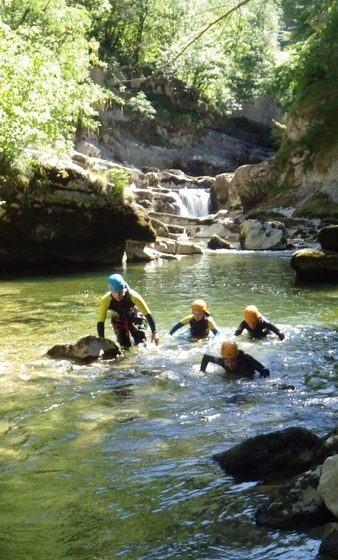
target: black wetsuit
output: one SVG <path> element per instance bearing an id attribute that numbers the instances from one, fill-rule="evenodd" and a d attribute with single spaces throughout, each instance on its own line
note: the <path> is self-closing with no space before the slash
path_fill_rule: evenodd
<path id="1" fill-rule="evenodd" d="M 204 354 L 201 363 L 200 367 L 201 371 L 205 372 L 207 367 L 208 363 L 213 363 L 220 366 L 224 369 L 226 373 L 233 374 L 243 377 L 254 377 L 255 371 L 259 372 L 261 377 L 267 377 L 271 374 L 268 369 L 250 355 L 245 353 L 241 350 L 239 350 L 236 367 L 233 369 L 231 369 L 226 366 L 222 357 L 218 357 L 208 354 Z"/>
<path id="2" fill-rule="evenodd" d="M 280 340 L 284 340 L 285 336 L 276 326 L 269 322 L 263 317 L 260 317 L 257 322 L 255 328 L 250 327 L 245 320 L 242 321 L 237 329 L 234 334 L 237 336 L 241 334 L 246 329 L 249 333 L 252 338 L 258 338 L 256 339 L 264 338 L 270 331 L 276 334 Z"/>

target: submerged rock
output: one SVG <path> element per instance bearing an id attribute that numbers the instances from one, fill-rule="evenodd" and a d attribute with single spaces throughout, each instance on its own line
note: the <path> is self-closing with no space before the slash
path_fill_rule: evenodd
<path id="1" fill-rule="evenodd" d="M 116 343 L 108 339 L 103 340 L 91 335 L 82 336 L 75 344 L 59 344 L 55 345 L 47 351 L 47 355 L 54 358 L 69 359 L 82 362 L 91 362 L 101 357 L 104 359 L 111 359 L 121 354 L 121 349 Z"/>

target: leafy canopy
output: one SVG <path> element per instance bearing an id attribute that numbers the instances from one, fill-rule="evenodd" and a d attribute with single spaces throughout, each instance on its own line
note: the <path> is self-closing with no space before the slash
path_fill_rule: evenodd
<path id="1" fill-rule="evenodd" d="M 51 147 L 60 151 L 67 149 L 73 137 L 80 119 L 84 126 L 91 127 L 95 125 L 96 107 L 107 99 L 107 93 L 93 83 L 90 77 L 92 54 L 96 49 L 96 42 L 88 42 L 86 34 L 91 22 L 87 12 L 79 7 L 72 7 L 64 0 L 3 0 L 0 6 L 0 47 L 2 55 L 0 59 L 0 114 L 1 122 L 0 161 L 3 167 L 8 166 L 27 145 Z"/>

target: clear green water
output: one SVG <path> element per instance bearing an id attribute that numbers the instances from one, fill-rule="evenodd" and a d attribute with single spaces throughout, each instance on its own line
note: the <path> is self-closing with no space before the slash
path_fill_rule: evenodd
<path id="1" fill-rule="evenodd" d="M 239 483 L 221 471 L 210 457 L 249 436 L 294 425 L 307 427 L 322 436 L 335 427 L 338 405 L 338 338 L 337 334 L 338 290 L 334 285 L 296 286 L 288 254 L 218 253 L 153 264 L 128 266 L 124 273 L 130 285 L 144 295 L 156 320 L 161 337 L 160 347 L 134 348 L 119 360 L 85 366 L 46 358 L 46 350 L 56 343 L 73 342 L 86 333 L 95 334 L 97 304 L 106 287 L 106 277 L 112 270 L 52 277 L 33 277 L 0 280 L 1 314 L 0 388 L 1 392 L 0 449 L 1 467 L 0 558 L 6 560 L 219 560 L 275 560 L 315 559 L 320 543 L 302 534 L 256 528 L 253 514 L 266 498 L 255 483 Z M 204 351 L 219 352 L 219 339 L 191 344 L 181 330 L 172 338 L 166 334 L 172 324 L 189 312 L 191 300 L 204 297 L 223 335 L 231 335 L 241 320 L 243 306 L 253 303 L 287 334 L 284 342 L 271 338 L 263 342 L 252 342 L 244 335 L 238 338 L 239 345 L 269 367 L 272 374 L 268 380 L 226 380 L 214 366 L 204 375 L 198 369 Z M 280 391 L 275 383 L 294 383 L 295 391 Z"/>

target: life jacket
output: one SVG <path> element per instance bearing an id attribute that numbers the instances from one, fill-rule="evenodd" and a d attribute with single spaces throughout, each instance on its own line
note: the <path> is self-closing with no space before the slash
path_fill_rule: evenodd
<path id="1" fill-rule="evenodd" d="M 201 321 L 195 321 L 197 320 L 193 318 L 189 321 L 190 327 L 190 332 L 192 337 L 197 338 L 204 338 L 208 336 L 209 334 L 208 319 L 206 318 L 199 320 Z"/>

